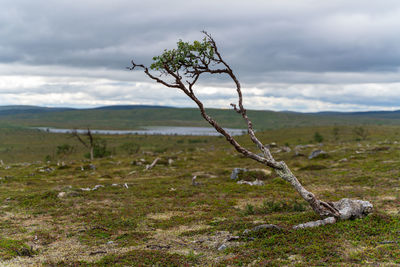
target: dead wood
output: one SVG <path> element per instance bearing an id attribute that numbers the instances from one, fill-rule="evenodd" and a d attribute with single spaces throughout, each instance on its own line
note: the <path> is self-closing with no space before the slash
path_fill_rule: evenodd
<path id="1" fill-rule="evenodd" d="M 146 165 L 146 166 L 145 170 L 149 170 L 153 168 L 157 163 L 157 162 L 161 159 L 157 157 L 150 165 Z"/>

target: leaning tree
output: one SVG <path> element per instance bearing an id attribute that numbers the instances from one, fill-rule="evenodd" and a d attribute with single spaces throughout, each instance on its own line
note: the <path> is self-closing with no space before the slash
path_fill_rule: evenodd
<path id="1" fill-rule="evenodd" d="M 252 123 L 243 104 L 243 97 L 240 83 L 232 69 L 222 57 L 220 52 L 214 40 L 211 35 L 203 30 L 204 38 L 200 41 L 196 41 L 190 43 L 179 40 L 176 49 L 166 50 L 159 56 L 153 57 L 153 62 L 149 68 L 142 64 L 137 64 L 132 60 L 130 70 L 139 68 L 143 70 L 146 75 L 153 80 L 167 87 L 176 88 L 180 90 L 196 103 L 203 118 L 225 137 L 228 142 L 241 154 L 273 169 L 277 175 L 291 184 L 304 200 L 306 200 L 314 211 L 324 219 L 324 220 L 302 226 L 306 227 L 335 222 L 339 219 L 361 218 L 372 211 L 372 205 L 369 201 L 354 200 L 345 198 L 335 202 L 321 201 L 316 195 L 304 188 L 297 178 L 283 161 L 276 161 L 268 147 L 263 144 L 256 136 Z M 207 113 L 201 100 L 197 97 L 194 86 L 199 79 L 203 74 L 220 75 L 227 75 L 233 82 L 237 93 L 238 101 L 236 104 L 231 104 L 233 110 L 239 114 L 244 120 L 247 125 L 248 134 L 251 140 L 262 153 L 260 154 L 255 153 L 244 147 L 215 120 Z"/>

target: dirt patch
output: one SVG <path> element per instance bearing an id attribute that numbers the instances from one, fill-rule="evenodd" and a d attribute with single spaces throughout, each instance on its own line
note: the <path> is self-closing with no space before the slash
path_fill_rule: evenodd
<path id="1" fill-rule="evenodd" d="M 234 207 L 238 209 L 242 209 L 246 208 L 246 206 L 250 205 L 254 206 L 258 206 L 262 205 L 262 204 L 265 199 L 263 198 L 256 198 L 252 199 L 242 199 L 238 200 L 236 205 Z"/>
<path id="2" fill-rule="evenodd" d="M 147 214 L 147 218 L 157 220 L 167 220 L 174 216 L 181 216 L 185 214 L 184 212 L 176 211 L 169 211 L 171 212 L 161 213 L 155 213 Z"/>

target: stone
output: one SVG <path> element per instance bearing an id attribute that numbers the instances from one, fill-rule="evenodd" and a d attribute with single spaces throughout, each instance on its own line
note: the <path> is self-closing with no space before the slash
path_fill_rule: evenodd
<path id="1" fill-rule="evenodd" d="M 192 180 L 192 184 L 193 186 L 197 186 L 201 184 L 200 183 L 196 181 L 197 176 L 195 176 L 197 175 L 193 176 Z"/>
<path id="2" fill-rule="evenodd" d="M 266 184 L 261 180 L 256 179 L 256 180 L 252 182 L 248 181 L 241 180 L 236 183 L 239 184 L 247 184 L 251 186 L 255 185 L 256 186 L 261 186 Z"/>
<path id="3" fill-rule="evenodd" d="M 63 192 L 59 192 L 57 196 L 59 198 L 70 197 L 74 197 L 79 196 L 81 195 L 77 192 L 73 191 L 66 192 L 62 191 Z"/>
<path id="4" fill-rule="evenodd" d="M 340 215 L 340 219 L 345 220 L 349 219 L 362 218 L 372 212 L 373 206 L 370 202 L 366 201 L 349 199 L 348 198 L 344 198 L 342 199 L 333 203 L 334 207 L 339 210 Z"/>
<path id="5" fill-rule="evenodd" d="M 261 231 L 267 229 L 281 230 L 282 228 L 276 225 L 272 224 L 264 224 L 253 227 L 252 229 L 248 229 L 244 230 L 243 235 L 246 235 L 252 232 L 256 232 Z"/>
<path id="6" fill-rule="evenodd" d="M 227 247 L 225 244 L 222 244 L 222 245 L 218 247 L 219 252 L 220 251 L 222 251 L 228 248 Z"/>
<path id="7" fill-rule="evenodd" d="M 308 158 L 308 159 L 312 159 L 320 156 L 321 155 L 327 154 L 326 153 L 326 152 L 322 150 L 318 149 L 313 151 L 312 151 Z"/>
<path id="8" fill-rule="evenodd" d="M 49 173 L 53 171 L 54 171 L 54 169 L 50 167 L 44 167 L 42 168 L 41 168 L 37 171 L 44 173 L 44 172 Z"/>
<path id="9" fill-rule="evenodd" d="M 269 148 L 273 148 L 277 147 L 277 144 L 274 142 L 271 143 L 266 146 Z"/>
<path id="10" fill-rule="evenodd" d="M 234 180 L 238 179 L 239 174 L 243 172 L 245 172 L 248 170 L 244 168 L 234 168 L 231 174 L 230 179 Z"/>
<path id="11" fill-rule="evenodd" d="M 91 188 L 79 188 L 83 191 L 91 191 Z"/>
<path id="12" fill-rule="evenodd" d="M 299 151 L 303 149 L 314 147 L 316 146 L 312 144 L 308 144 L 306 145 L 297 145 L 294 149 L 294 150 Z"/>
<path id="13" fill-rule="evenodd" d="M 268 169 L 263 169 L 257 168 L 253 169 L 239 168 L 234 168 L 232 171 L 230 178 L 232 180 L 236 180 L 238 179 L 240 174 L 247 172 L 260 172 L 264 174 L 266 176 L 268 176 L 272 174 L 272 171 Z"/>
<path id="14" fill-rule="evenodd" d="M 90 189 L 92 188 L 79 188 L 83 191 L 93 191 L 98 189 L 99 188 L 104 187 L 104 185 L 95 185 L 94 188 Z"/>

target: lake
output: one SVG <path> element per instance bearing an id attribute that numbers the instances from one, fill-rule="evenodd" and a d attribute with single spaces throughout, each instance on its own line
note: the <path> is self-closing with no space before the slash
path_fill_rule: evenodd
<path id="1" fill-rule="evenodd" d="M 214 128 L 208 127 L 179 127 L 157 126 L 152 127 L 143 127 L 143 130 L 102 130 L 90 129 L 91 133 L 95 134 L 114 135 L 178 135 L 201 136 L 220 136 L 221 134 L 217 132 Z M 45 127 L 35 127 L 35 129 L 51 133 L 72 133 L 75 129 L 64 129 Z M 241 129 L 225 128 L 226 131 L 233 136 L 243 135 L 247 133 L 247 129 Z M 77 133 L 83 134 L 87 132 L 87 129 L 76 129 Z"/>

